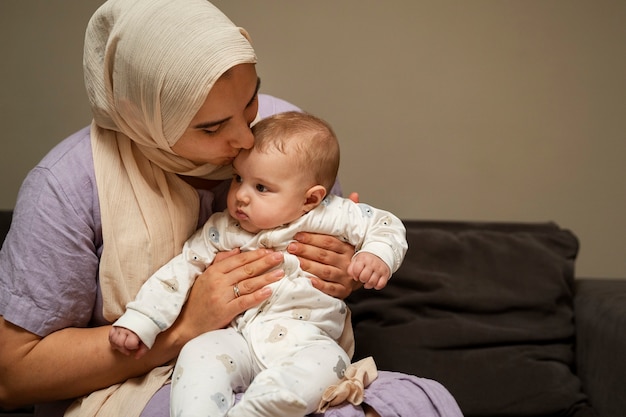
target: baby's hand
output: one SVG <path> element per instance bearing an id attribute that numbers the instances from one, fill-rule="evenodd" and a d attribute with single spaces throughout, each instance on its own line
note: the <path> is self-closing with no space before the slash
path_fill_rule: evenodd
<path id="1" fill-rule="evenodd" d="M 134 332 L 122 327 L 113 326 L 110 331 L 109 336 L 109 340 L 112 347 L 123 354 L 128 356 L 134 353 L 135 358 L 138 359 L 142 357 L 149 349 Z"/>
<path id="2" fill-rule="evenodd" d="M 352 276 L 355 281 L 359 281 L 363 283 L 365 288 L 368 289 L 374 288 L 379 290 L 385 287 L 390 277 L 390 271 L 388 266 L 377 256 L 371 253 L 365 252 L 361 252 L 353 258 L 348 268 L 348 273 Z"/>

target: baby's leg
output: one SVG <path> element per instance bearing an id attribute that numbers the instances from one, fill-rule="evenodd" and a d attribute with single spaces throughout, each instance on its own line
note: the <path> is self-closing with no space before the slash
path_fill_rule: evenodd
<path id="1" fill-rule="evenodd" d="M 238 417 L 252 415 L 270 417 L 301 417 L 314 412 L 318 407 L 322 394 L 327 387 L 337 383 L 341 378 L 349 362 L 348 356 L 338 345 L 331 341 L 321 341 L 304 347 L 294 355 L 275 361 L 274 365 L 264 370 L 259 373 L 243 396 L 240 402 L 235 405 L 228 414 L 229 417 Z"/>
<path id="2" fill-rule="evenodd" d="M 176 417 L 187 416 L 224 416 L 234 403 L 234 392 L 244 391 L 253 377 L 252 366 L 247 344 L 240 334 L 233 329 L 229 328 L 206 333 L 197 337 L 186 344 L 180 354 L 172 378 L 171 405 L 171 415 Z"/>

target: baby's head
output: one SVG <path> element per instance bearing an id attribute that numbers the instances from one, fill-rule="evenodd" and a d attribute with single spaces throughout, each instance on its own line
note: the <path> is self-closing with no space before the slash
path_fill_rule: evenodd
<path id="1" fill-rule="evenodd" d="M 262 120 L 252 128 L 255 139 L 253 150 L 265 153 L 271 150 L 276 150 L 293 159 L 300 171 L 312 175 L 316 184 L 324 185 L 327 194 L 335 183 L 340 161 L 340 151 L 337 138 L 331 126 L 323 120 L 307 113 L 291 111 L 277 114 Z"/>
<path id="2" fill-rule="evenodd" d="M 235 173 L 228 197 L 228 207 L 230 215 L 239 220 L 242 228 L 253 233 L 287 224 L 318 206 L 334 185 L 339 165 L 339 147 L 337 139 L 331 127 L 324 121 L 308 114 L 296 112 L 287 112 L 270 117 L 261 121 L 252 128 L 255 138 L 254 148 L 241 150 L 233 164 Z"/>

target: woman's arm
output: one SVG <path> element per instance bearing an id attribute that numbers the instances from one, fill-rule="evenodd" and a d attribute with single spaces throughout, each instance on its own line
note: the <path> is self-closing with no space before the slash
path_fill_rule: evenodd
<path id="1" fill-rule="evenodd" d="M 52 333 L 42 338 L 0 318 L 0 405 L 8 407 L 77 397 L 145 373 L 177 356 L 184 343 L 202 333 L 224 327 L 238 314 L 268 298 L 271 293 L 266 285 L 281 278 L 282 270 L 266 272 L 282 262 L 282 255 L 264 250 L 242 253 L 234 252 L 225 259 L 220 258 L 199 277 L 179 318 L 170 329 L 160 335 L 150 352 L 140 359 L 125 356 L 110 348 L 108 340 L 109 326 L 93 328 L 67 328 Z M 238 282 L 242 295 L 236 299 L 231 287 Z"/>
<path id="2" fill-rule="evenodd" d="M 76 397 L 146 372 L 161 363 L 166 362 L 178 348 L 173 343 L 166 348 L 164 339 L 160 349 L 155 349 L 140 361 L 132 360 L 114 352 L 109 346 L 107 336 L 110 326 L 91 328 L 69 328 L 60 330 L 42 338 L 10 323 L 1 318 L 0 323 L 0 389 L 0 405 L 7 407 L 14 407 L 26 404 L 44 402 Z"/>

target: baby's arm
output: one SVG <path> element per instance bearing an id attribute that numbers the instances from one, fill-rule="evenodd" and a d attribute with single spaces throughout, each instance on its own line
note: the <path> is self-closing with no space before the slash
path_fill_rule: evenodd
<path id="1" fill-rule="evenodd" d="M 214 240 L 210 238 L 215 235 L 212 230 L 226 230 L 222 223 L 229 221 L 225 213 L 215 213 L 202 228 L 194 233 L 185 243 L 181 253 L 157 270 L 141 287 L 134 300 L 126 304 L 126 310 L 120 318 L 113 323 L 113 327 L 109 334 L 109 340 L 112 347 L 126 355 L 134 354 L 137 359 L 142 356 L 154 345 L 157 335 L 169 328 L 177 319 L 197 276 L 199 276 L 214 259 L 216 254 L 223 248 Z"/>
<path id="2" fill-rule="evenodd" d="M 109 340 L 112 348 L 128 356 L 135 352 L 135 358 L 138 359 L 144 355 L 149 349 L 141 340 L 137 334 L 130 330 L 122 327 L 114 326 L 110 329 Z"/>
<path id="3" fill-rule="evenodd" d="M 365 288 L 368 289 L 374 288 L 379 290 L 385 287 L 390 277 L 391 273 L 386 263 L 380 257 L 368 252 L 360 252 L 354 256 L 348 268 L 348 273 L 352 276 L 354 280 L 363 283 Z"/>

